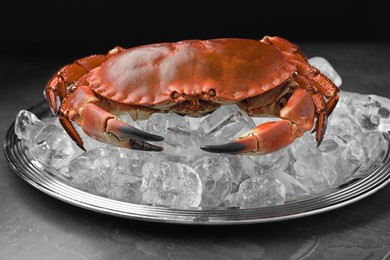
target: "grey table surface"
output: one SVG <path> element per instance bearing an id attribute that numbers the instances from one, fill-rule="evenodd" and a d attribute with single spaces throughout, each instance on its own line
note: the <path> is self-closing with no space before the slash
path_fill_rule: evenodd
<path id="1" fill-rule="evenodd" d="M 390 259 L 390 186 L 387 186 L 366 198 L 338 209 L 319 214 L 286 221 L 257 224 L 225 226 L 197 226 L 155 223 L 121 218 L 94 212 L 65 203 L 49 196 L 34 188 L 15 174 L 10 167 L 2 152 L 0 158 L 0 259 L 334 259 Z M 390 98 L 390 43 L 305 43 L 300 46 L 308 57 L 321 56 L 327 58 L 344 80 L 341 89 L 368 94 L 377 94 Z M 6 52 L 0 55 L 0 116 L 0 135 L 2 140 L 19 110 L 29 108 L 43 99 L 42 92 L 44 85 L 55 70 L 71 60 L 65 56 L 48 55 L 43 57 L 36 55 L 16 55 Z"/>

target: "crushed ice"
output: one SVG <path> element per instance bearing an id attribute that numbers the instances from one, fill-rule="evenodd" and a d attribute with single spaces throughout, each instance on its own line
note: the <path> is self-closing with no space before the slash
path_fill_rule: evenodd
<path id="1" fill-rule="evenodd" d="M 278 205 L 310 197 L 332 190 L 365 173 L 369 167 L 385 153 L 387 142 L 382 132 L 390 130 L 390 100 L 384 97 L 342 91 L 339 103 L 331 116 L 326 135 L 320 147 L 316 148 L 314 135 L 308 132 L 288 147 L 270 154 L 259 156 L 238 156 L 206 153 L 199 149 L 200 144 L 225 143 L 264 121 L 264 119 L 252 118 L 235 105 L 223 106 L 204 118 L 183 117 L 174 113 L 154 114 L 146 121 L 133 122 L 128 114 L 120 115 L 122 120 L 146 131 L 164 136 L 166 141 L 159 143 L 165 148 L 164 152 L 154 153 L 117 148 L 94 140 L 88 137 L 76 126 L 88 151 L 82 152 L 68 136 L 54 117 L 48 118 L 43 122 L 30 112 L 23 110 L 18 113 L 15 123 L 15 134 L 23 140 L 31 156 L 59 177 L 67 181 L 74 186 L 110 198 L 141 204 L 163 205 L 178 208 L 199 207 L 261 207 Z M 341 78 L 329 63 L 320 56 L 308 60 L 340 87 Z"/>

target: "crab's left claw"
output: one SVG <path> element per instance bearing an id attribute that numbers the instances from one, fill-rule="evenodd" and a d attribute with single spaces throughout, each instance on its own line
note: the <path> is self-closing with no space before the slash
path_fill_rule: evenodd
<path id="1" fill-rule="evenodd" d="M 302 136 L 305 131 L 309 131 L 313 128 L 315 108 L 310 93 L 302 89 L 297 89 L 287 102 L 283 109 L 281 109 L 279 115 L 283 119 L 279 121 L 264 123 L 252 129 L 237 139 L 225 144 L 219 145 L 210 145 L 202 146 L 201 149 L 205 151 L 219 153 L 242 154 L 267 154 L 278 150 L 290 144 L 297 138 Z"/>

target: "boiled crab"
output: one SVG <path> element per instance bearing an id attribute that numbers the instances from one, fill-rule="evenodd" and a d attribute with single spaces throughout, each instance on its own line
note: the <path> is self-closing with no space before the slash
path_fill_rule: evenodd
<path id="1" fill-rule="evenodd" d="M 324 136 L 328 118 L 337 103 L 339 96 L 339 89 L 317 69 L 310 65 L 298 46 L 282 38 L 265 36 L 262 40 L 227 38 L 207 40 L 189 40 L 172 43 L 153 44 L 127 49 L 116 47 L 104 55 L 94 55 L 80 59 L 60 69 L 51 79 L 46 86 L 45 93 L 51 108 L 58 117 L 63 127 L 80 148 L 84 149 L 83 142 L 71 122 L 78 124 L 87 135 L 97 140 L 117 146 L 133 149 L 152 151 L 162 151 L 161 147 L 151 144 L 145 141 L 162 141 L 163 137 L 144 132 L 125 123 L 116 116 L 127 110 L 134 120 L 148 118 L 152 113 L 173 111 L 181 115 L 200 116 L 206 115 L 222 105 L 235 103 L 251 116 L 279 116 L 281 120 L 261 124 L 239 138 L 222 145 L 205 145 L 200 148 L 210 152 L 241 154 L 263 154 L 272 152 L 287 146 L 306 131 L 316 131 L 316 139 L 319 146 Z"/>

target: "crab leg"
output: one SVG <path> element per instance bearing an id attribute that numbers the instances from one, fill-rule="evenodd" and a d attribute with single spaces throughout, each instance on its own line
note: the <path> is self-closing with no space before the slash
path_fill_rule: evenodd
<path id="1" fill-rule="evenodd" d="M 265 154 L 273 152 L 285 147 L 293 142 L 297 138 L 302 136 L 305 131 L 313 129 L 315 108 L 310 93 L 303 89 L 297 89 L 290 98 L 285 105 L 280 111 L 279 116 L 283 119 L 279 121 L 264 123 L 252 129 L 237 139 L 225 144 L 219 145 L 210 145 L 202 146 L 201 149 L 205 151 L 220 153 L 243 154 Z"/>
<path id="2" fill-rule="evenodd" d="M 51 109 L 54 114 L 57 114 L 58 104 L 58 100 L 62 102 L 65 97 L 67 96 L 68 88 L 90 71 L 95 68 L 99 66 L 111 56 L 116 54 L 124 50 L 124 49 L 118 46 L 113 49 L 109 51 L 107 55 L 93 55 L 78 60 L 71 64 L 65 66 L 60 69 L 49 81 L 46 86 L 45 91 L 46 99 L 48 100 Z"/>
<path id="3" fill-rule="evenodd" d="M 99 107 L 100 101 L 88 87 L 84 86 L 79 86 L 74 92 L 69 94 L 63 102 L 59 112 L 60 121 L 64 128 L 80 148 L 84 150 L 83 142 L 71 123 L 71 120 L 77 123 L 88 136 L 102 142 L 112 144 L 112 145 L 132 149 L 150 151 L 162 151 L 161 147 L 150 144 L 144 141 L 162 141 L 163 137 L 144 132 L 125 123 L 112 114 Z"/>
<path id="4" fill-rule="evenodd" d="M 329 78 L 324 75 L 316 68 L 310 65 L 308 61 L 299 48 L 299 47 L 284 39 L 279 37 L 272 37 L 266 36 L 261 41 L 268 44 L 276 46 L 296 64 L 298 75 L 294 76 L 296 80 L 306 80 L 310 86 L 310 90 L 313 94 L 312 96 L 316 109 L 317 120 L 315 129 L 317 143 L 319 146 L 323 139 L 326 130 L 328 118 L 336 106 L 339 98 L 339 90 Z M 327 101 L 323 100 L 325 96 L 328 100 Z"/>
<path id="5" fill-rule="evenodd" d="M 69 65 L 67 65 L 60 69 L 51 79 L 47 84 L 45 91 L 46 97 L 49 102 L 51 110 L 56 114 L 57 110 L 57 97 L 61 101 L 66 97 L 67 93 L 67 88 L 74 82 L 78 80 L 87 73 L 94 68 L 98 66 L 108 58 L 104 55 L 94 55 L 79 60 Z"/>

